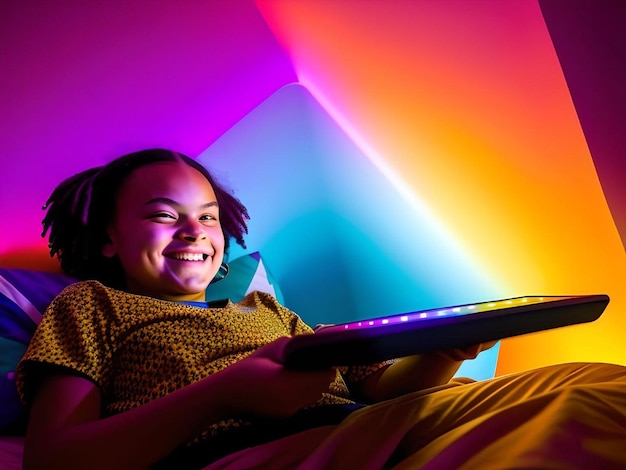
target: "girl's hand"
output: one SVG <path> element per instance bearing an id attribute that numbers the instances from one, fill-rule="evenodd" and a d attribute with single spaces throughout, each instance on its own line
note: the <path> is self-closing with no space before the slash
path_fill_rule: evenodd
<path id="1" fill-rule="evenodd" d="M 445 384 L 451 379 L 458 370 L 463 360 L 475 358 L 481 352 L 494 346 L 498 341 L 491 341 L 474 346 L 405 357 L 373 374 L 360 383 L 356 385 L 355 389 L 361 399 L 371 402 L 378 402 L 416 391 L 438 386 Z"/>
<path id="2" fill-rule="evenodd" d="M 223 397 L 224 404 L 233 416 L 251 416 L 273 418 L 282 418 L 289 417 L 297 411 L 316 402 L 324 392 L 328 392 L 330 384 L 336 378 L 336 371 L 332 369 L 320 371 L 302 371 L 286 369 L 280 361 L 284 347 L 289 338 L 283 337 L 259 349 L 249 356 L 218 373 L 220 377 L 220 386 L 224 388 Z"/>

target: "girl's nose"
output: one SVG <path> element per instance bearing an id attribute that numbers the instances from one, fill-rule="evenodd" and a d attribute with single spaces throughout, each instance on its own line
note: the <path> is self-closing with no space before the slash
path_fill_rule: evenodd
<path id="1" fill-rule="evenodd" d="M 193 220 L 187 220 L 183 225 L 178 232 L 178 237 L 187 241 L 193 242 L 206 239 L 207 235 L 204 229 L 204 226 L 198 222 Z"/>

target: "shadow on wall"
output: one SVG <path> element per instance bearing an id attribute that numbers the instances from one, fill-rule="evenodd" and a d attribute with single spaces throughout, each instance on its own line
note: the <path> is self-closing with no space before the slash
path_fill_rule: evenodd
<path id="1" fill-rule="evenodd" d="M 626 249 L 626 183 L 626 160 L 623 155 L 626 144 L 626 60 L 626 35 L 624 28 L 626 21 L 626 2 L 622 1 L 548 0 L 538 0 L 562 68 L 606 198 L 623 244 Z"/>

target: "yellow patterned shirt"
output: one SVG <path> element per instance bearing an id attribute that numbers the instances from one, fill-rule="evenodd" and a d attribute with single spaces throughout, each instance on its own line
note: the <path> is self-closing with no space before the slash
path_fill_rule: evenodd
<path id="1" fill-rule="evenodd" d="M 279 304 L 272 296 L 255 291 L 238 303 L 229 302 L 221 308 L 200 307 L 131 294 L 107 287 L 96 281 L 85 281 L 71 285 L 55 298 L 46 311 L 18 368 L 18 391 L 23 401 L 28 404 L 37 385 L 49 370 L 49 366 L 62 367 L 69 373 L 85 377 L 98 386 L 102 395 L 104 414 L 110 415 L 122 412 L 163 396 L 221 370 L 248 355 L 260 347 L 280 337 L 311 333 L 311 329 L 296 314 Z M 361 380 L 382 366 L 378 365 L 343 370 L 344 375 L 339 373 L 318 405 L 352 403 L 344 378 L 348 382 Z M 214 435 L 230 428 L 241 426 L 245 422 L 236 418 L 209 425 L 205 436 Z"/>

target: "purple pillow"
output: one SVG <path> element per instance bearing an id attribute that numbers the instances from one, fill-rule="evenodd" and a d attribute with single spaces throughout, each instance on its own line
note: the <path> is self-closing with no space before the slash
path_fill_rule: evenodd
<path id="1" fill-rule="evenodd" d="M 21 431 L 24 423 L 24 411 L 16 391 L 15 380 L 15 370 L 18 363 L 25 351 L 35 329 L 41 318 L 42 313 L 54 297 L 65 287 L 76 281 L 72 278 L 59 274 L 20 269 L 0 268 L 0 434 L 6 434 Z"/>

